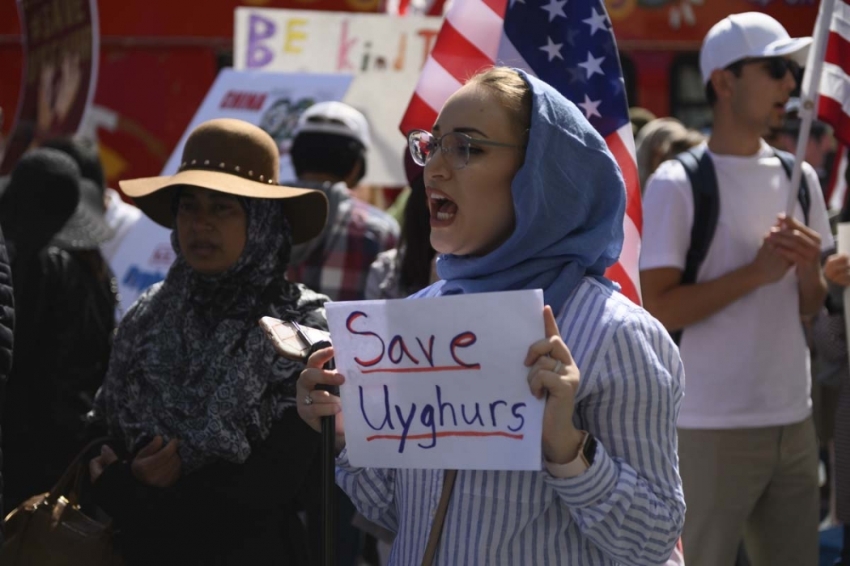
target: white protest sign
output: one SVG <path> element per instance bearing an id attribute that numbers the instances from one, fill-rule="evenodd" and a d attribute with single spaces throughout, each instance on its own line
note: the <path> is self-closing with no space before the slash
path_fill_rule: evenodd
<path id="1" fill-rule="evenodd" d="M 176 256 L 171 244 L 171 230 L 164 228 L 146 216 L 142 214 L 126 234 L 108 261 L 117 281 L 119 300 L 119 314 L 121 318 L 145 290 L 152 285 L 164 279 Z"/>
<path id="2" fill-rule="evenodd" d="M 405 140 L 399 129 L 399 124 L 415 89 L 419 74 L 433 45 L 443 18 L 410 15 L 402 17 L 383 14 L 367 14 L 301 10 L 267 9 L 240 7 L 235 10 L 234 68 L 319 73 L 344 72 L 355 73 L 355 79 L 343 100 L 364 113 L 372 129 L 372 147 L 370 151 L 365 182 L 380 185 L 402 185 L 407 183 L 402 164 Z"/>
<path id="3" fill-rule="evenodd" d="M 544 337 L 542 291 L 536 290 L 464 295 L 405 300 L 342 302 L 326 304 L 337 368 L 347 379 L 341 390 L 347 450 L 351 464 L 358 467 L 458 469 L 540 470 L 543 402 L 533 397 L 527 382 L 528 368 L 523 365 L 530 344 Z"/>
<path id="4" fill-rule="evenodd" d="M 162 175 L 172 175 L 178 172 L 183 148 L 190 133 L 200 124 L 213 118 L 236 118 L 261 127 L 275 139 L 281 155 L 280 164 L 280 182 L 296 179 L 288 153 L 295 125 L 301 113 L 314 103 L 342 99 L 352 80 L 352 74 L 273 73 L 254 71 L 238 71 L 227 68 L 220 72 L 162 171 Z"/>

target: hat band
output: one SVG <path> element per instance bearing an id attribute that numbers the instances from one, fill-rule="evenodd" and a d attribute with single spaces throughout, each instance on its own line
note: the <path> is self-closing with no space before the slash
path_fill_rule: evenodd
<path id="1" fill-rule="evenodd" d="M 215 160 L 204 159 L 192 159 L 188 161 L 183 161 L 178 171 L 179 172 L 191 170 L 212 171 L 236 175 L 245 179 L 262 183 L 275 184 L 274 176 L 236 164 L 229 164 L 225 162 L 219 162 L 216 167 Z"/>

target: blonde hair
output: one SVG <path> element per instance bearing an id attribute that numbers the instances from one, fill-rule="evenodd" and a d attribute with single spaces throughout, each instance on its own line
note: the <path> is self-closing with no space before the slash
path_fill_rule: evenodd
<path id="1" fill-rule="evenodd" d="M 636 159 L 638 167 L 641 192 L 645 191 L 646 182 L 660 162 L 658 161 L 661 156 L 669 155 L 671 144 L 676 140 L 684 140 L 688 134 L 687 128 L 677 119 L 670 117 L 666 117 L 653 120 L 646 124 L 640 131 L 635 141 L 636 149 Z"/>
<path id="2" fill-rule="evenodd" d="M 468 80 L 466 84 L 479 85 L 491 89 L 508 111 L 524 143 L 526 143 L 531 124 L 532 106 L 532 92 L 530 87 L 516 71 L 507 67 L 493 67 L 475 75 Z"/>

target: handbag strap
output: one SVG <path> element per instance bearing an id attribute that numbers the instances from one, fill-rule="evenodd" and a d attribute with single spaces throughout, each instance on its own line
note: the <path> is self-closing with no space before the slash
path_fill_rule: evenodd
<path id="1" fill-rule="evenodd" d="M 457 474 L 457 470 L 446 470 L 440 499 L 435 515 L 433 519 L 429 536 L 422 562 L 422 566 L 431 566 L 434 560 L 439 542 L 442 532 L 445 518 Z"/>
<path id="2" fill-rule="evenodd" d="M 95 446 L 106 443 L 110 437 L 101 437 L 92 441 L 83 448 L 72 461 L 63 474 L 53 487 L 47 496 L 46 501 L 52 504 L 62 495 L 64 495 L 68 492 L 68 488 L 73 486 L 78 475 L 81 462 L 85 457 Z"/>

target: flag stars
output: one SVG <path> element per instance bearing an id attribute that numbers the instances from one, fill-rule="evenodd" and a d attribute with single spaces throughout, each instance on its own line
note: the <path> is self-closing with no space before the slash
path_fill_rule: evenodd
<path id="1" fill-rule="evenodd" d="M 601 100 L 593 101 L 585 94 L 584 98 L 584 102 L 576 105 L 580 107 L 584 110 L 587 120 L 590 120 L 594 115 L 600 118 L 603 116 L 599 113 L 598 108 L 601 104 Z"/>
<path id="2" fill-rule="evenodd" d="M 550 0 L 548 4 L 540 7 L 549 13 L 549 22 L 551 23 L 556 17 L 560 16 L 566 18 L 566 14 L 564 12 L 564 6 L 567 2 L 567 0 Z"/>
<path id="3" fill-rule="evenodd" d="M 569 84 L 579 83 L 580 84 L 586 83 L 587 81 L 584 76 L 582 70 L 577 67 L 567 67 L 567 71 L 570 76 L 569 80 Z"/>
<path id="4" fill-rule="evenodd" d="M 510 8 L 512 8 L 517 4 L 525 4 L 525 1 L 523 0 L 510 0 Z"/>
<path id="5" fill-rule="evenodd" d="M 592 8 L 592 15 L 590 18 L 582 20 L 585 23 L 591 27 L 590 34 L 592 37 L 597 30 L 608 31 L 607 22 L 607 18 L 605 13 L 598 13 L 595 8 Z"/>
<path id="6" fill-rule="evenodd" d="M 605 57 L 594 58 L 590 52 L 588 52 L 588 57 L 587 61 L 583 63 L 579 63 L 578 65 L 586 70 L 588 79 L 597 73 L 604 76 L 605 73 L 602 70 L 601 65 L 605 58 Z"/>
<path id="7" fill-rule="evenodd" d="M 549 62 L 553 61 L 556 58 L 563 60 L 563 57 L 560 52 L 563 44 L 555 44 L 551 38 L 547 36 L 547 45 L 539 48 L 541 51 L 545 51 L 547 53 Z"/>

